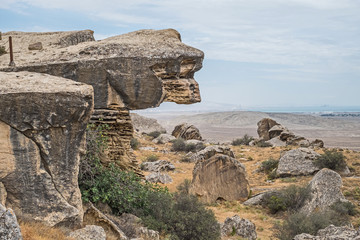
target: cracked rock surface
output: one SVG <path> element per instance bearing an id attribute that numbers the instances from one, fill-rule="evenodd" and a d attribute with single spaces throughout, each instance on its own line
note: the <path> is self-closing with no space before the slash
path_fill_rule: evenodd
<path id="1" fill-rule="evenodd" d="M 93 91 L 91 86 L 65 79 L 44 74 L 24 72 L 10 73 L 0 72 L 0 180 L 7 191 L 6 207 L 11 207 L 16 213 L 19 218 L 28 218 L 43 222 L 49 226 L 62 225 L 76 225 L 82 221 L 82 205 L 80 191 L 78 187 L 78 172 L 81 150 L 84 146 L 84 133 L 93 108 Z"/>

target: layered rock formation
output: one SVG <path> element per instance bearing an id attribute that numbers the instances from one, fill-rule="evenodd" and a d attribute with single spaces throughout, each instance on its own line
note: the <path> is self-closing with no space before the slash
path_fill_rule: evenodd
<path id="1" fill-rule="evenodd" d="M 101 41 L 93 41 L 92 31 L 44 33 L 34 33 L 12 32 L 3 34 L 3 39 L 0 44 L 4 43 L 8 35 L 13 37 L 15 67 L 8 67 L 9 60 L 7 55 L 0 56 L 0 71 L 26 71 L 46 73 L 55 76 L 59 76 L 92 85 L 94 89 L 95 105 L 95 110 L 92 120 L 94 124 L 110 124 L 110 129 L 107 134 L 111 136 L 109 142 L 111 149 L 108 157 L 110 162 L 115 162 L 124 168 L 137 168 L 137 163 L 130 151 L 130 141 L 133 130 L 129 113 L 130 109 L 142 109 L 159 106 L 164 100 L 184 104 L 200 102 L 199 86 L 193 78 L 195 72 L 201 68 L 204 55 L 201 51 L 186 45 L 181 42 L 180 34 L 174 29 L 165 30 L 143 30 L 109 38 Z M 28 51 L 28 44 L 42 42 L 42 51 Z"/>
<path id="2" fill-rule="evenodd" d="M 41 221 L 51 226 L 58 225 L 76 225 L 82 221 L 82 205 L 80 191 L 78 187 L 78 172 L 81 149 L 84 149 L 85 129 L 93 108 L 93 91 L 91 86 L 61 78 L 43 74 L 25 72 L 11 73 L 0 72 L 0 179 L 7 193 L 6 206 L 13 208 L 19 217 Z"/>
<path id="3" fill-rule="evenodd" d="M 249 184 L 246 175 L 245 167 L 240 162 L 233 158 L 226 155 L 217 154 L 206 160 L 197 162 L 193 171 L 193 178 L 190 190 L 191 193 L 200 197 L 202 201 L 212 203 L 218 200 L 234 201 L 247 199 L 249 190 Z"/>
<path id="4" fill-rule="evenodd" d="M 190 139 L 198 140 L 202 140 L 202 137 L 198 128 L 197 129 L 194 125 L 190 125 L 186 123 L 185 123 L 175 126 L 174 131 L 173 129 L 172 135 L 177 138 L 182 138 L 186 140 L 192 140 Z"/>

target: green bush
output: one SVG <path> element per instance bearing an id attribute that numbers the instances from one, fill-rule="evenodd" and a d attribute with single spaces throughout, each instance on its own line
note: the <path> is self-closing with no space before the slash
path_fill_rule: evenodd
<path id="1" fill-rule="evenodd" d="M 342 222 L 338 220 L 336 213 L 331 211 L 327 211 L 325 212 L 317 212 L 307 215 L 304 213 L 296 213 L 291 215 L 285 220 L 283 224 L 279 225 L 275 225 L 275 232 L 274 236 L 280 240 L 286 240 L 293 239 L 297 235 L 303 233 L 307 233 L 312 235 L 316 235 L 317 231 L 326 227 L 332 224 L 338 226 L 342 224 Z"/>
<path id="2" fill-rule="evenodd" d="M 323 154 L 316 158 L 314 162 L 316 166 L 317 166 L 320 168 L 327 168 L 331 169 L 335 171 L 341 171 L 345 169 L 346 167 L 345 157 L 342 152 L 338 152 L 335 150 L 325 150 Z"/>
<path id="3" fill-rule="evenodd" d="M 185 151 L 186 146 L 185 141 L 185 140 L 181 138 L 177 138 L 179 139 L 176 139 L 172 141 L 172 145 L 171 150 L 174 151 Z"/>
<path id="4" fill-rule="evenodd" d="M 130 142 L 130 145 L 133 150 L 137 150 L 139 147 L 140 143 L 137 138 L 132 138 Z"/>
<path id="5" fill-rule="evenodd" d="M 276 160 L 271 158 L 267 160 L 262 162 L 261 165 L 260 169 L 266 173 L 268 174 L 278 167 L 279 161 L 280 160 Z"/>
<path id="6" fill-rule="evenodd" d="M 310 191 L 309 187 L 301 187 L 294 185 L 289 185 L 291 186 L 285 188 L 278 192 L 273 194 L 269 194 L 266 198 L 264 202 L 264 203 L 270 210 L 273 214 L 278 212 L 279 211 L 295 211 L 301 208 L 303 205 L 306 199 L 310 198 Z"/>
<path id="7" fill-rule="evenodd" d="M 179 193 L 189 195 L 190 193 L 191 180 L 187 179 L 185 179 L 182 183 L 177 186 L 177 189 Z"/>
<path id="8" fill-rule="evenodd" d="M 90 201 L 94 203 L 101 202 L 108 204 L 111 208 L 114 214 L 131 213 L 141 218 L 146 226 L 150 228 L 158 231 L 165 235 L 170 235 L 170 239 L 178 240 L 183 239 L 213 240 L 220 239 L 220 229 L 213 213 L 204 206 L 197 198 L 186 193 L 189 184 L 184 182 L 184 186 L 182 191 L 174 196 L 169 193 L 167 189 L 154 184 L 142 182 L 140 178 L 135 174 L 131 172 L 122 171 L 118 166 L 111 164 L 107 168 L 101 164 L 101 155 L 106 148 L 107 137 L 104 133 L 105 126 L 97 126 L 91 125 L 87 131 L 87 152 L 81 160 L 81 165 L 79 175 L 79 185 L 84 203 Z"/>
<path id="9" fill-rule="evenodd" d="M 4 46 L 0 46 L 0 56 L 3 55 L 7 53 Z"/>
<path id="10" fill-rule="evenodd" d="M 349 215 L 352 216 L 354 216 L 359 213 L 358 212 L 356 209 L 355 205 L 354 205 L 350 202 L 343 202 L 339 200 L 330 206 L 331 209 L 339 214 L 340 216 L 345 217 Z"/>
<path id="11" fill-rule="evenodd" d="M 258 147 L 272 147 L 272 145 L 271 144 L 266 142 L 263 140 L 262 140 L 256 143 L 257 148 Z"/>
<path id="12" fill-rule="evenodd" d="M 147 162 L 154 162 L 160 159 L 159 158 L 157 155 L 152 154 L 146 157 L 146 159 Z"/>
<path id="13" fill-rule="evenodd" d="M 148 132 L 148 136 L 150 136 L 154 139 L 160 136 L 161 134 L 161 132 L 159 131 L 153 131 L 149 133 Z"/>
<path id="14" fill-rule="evenodd" d="M 242 145 L 246 145 L 248 146 L 251 141 L 255 139 L 254 138 L 246 134 L 241 138 L 239 138 L 232 141 L 232 145 L 235 146 Z"/>

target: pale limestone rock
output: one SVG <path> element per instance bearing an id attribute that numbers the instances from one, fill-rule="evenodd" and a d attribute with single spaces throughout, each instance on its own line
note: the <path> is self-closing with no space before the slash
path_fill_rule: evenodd
<path id="1" fill-rule="evenodd" d="M 246 219 L 241 218 L 237 215 L 232 216 L 234 217 L 228 217 L 224 222 L 221 227 L 221 235 L 224 236 L 230 236 L 234 231 L 236 235 L 249 240 L 256 240 L 257 236 L 255 224 L 250 221 Z"/>
<path id="2" fill-rule="evenodd" d="M 235 158 L 235 156 L 233 152 L 230 147 L 217 145 L 211 145 L 200 151 L 195 153 L 190 153 L 186 155 L 186 158 L 188 162 L 192 162 L 196 163 L 197 162 L 206 160 L 217 154 L 221 154 L 226 155 L 232 158 Z"/>
<path id="3" fill-rule="evenodd" d="M 154 162 L 144 162 L 141 164 L 141 168 L 143 171 L 154 172 L 167 171 L 171 171 L 175 170 L 175 166 L 170 162 L 165 160 L 158 160 Z"/>
<path id="4" fill-rule="evenodd" d="M 1 203 L 0 206 L 0 239 L 5 240 L 23 240 L 20 227 L 17 221 L 15 214 L 12 209 L 6 209 Z"/>
<path id="5" fill-rule="evenodd" d="M 106 240 L 106 234 L 103 228 L 99 226 L 93 225 L 86 225 L 85 227 L 74 231 L 69 234 L 69 236 L 77 240 Z"/>
<path id="6" fill-rule="evenodd" d="M 61 78 L 42 74 L 25 72 L 11 73 L 0 72 L 0 163 L 0 180 L 3 184 L 7 192 L 7 199 L 6 204 L 14 210 L 19 218 L 27 218 L 41 221 L 50 226 L 59 225 L 72 225 L 80 224 L 82 220 L 82 205 L 80 191 L 78 187 L 78 170 L 81 150 L 84 146 L 84 133 L 93 108 L 93 91 L 91 86 Z"/>

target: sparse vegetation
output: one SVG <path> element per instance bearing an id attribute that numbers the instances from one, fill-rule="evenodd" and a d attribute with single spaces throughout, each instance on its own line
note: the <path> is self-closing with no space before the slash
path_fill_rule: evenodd
<path id="1" fill-rule="evenodd" d="M 271 158 L 267 160 L 262 162 L 261 165 L 261 170 L 268 174 L 269 173 L 271 172 L 278 167 L 279 161 L 280 160 L 276 160 L 272 158 Z"/>
<path id="2" fill-rule="evenodd" d="M 255 139 L 254 138 L 246 134 L 241 138 L 239 138 L 232 141 L 232 144 L 233 146 L 246 145 L 248 146 L 251 141 Z"/>
<path id="3" fill-rule="evenodd" d="M 113 214 L 131 213 L 141 218 L 146 226 L 160 232 L 164 235 L 168 235 L 170 239 L 177 240 L 183 239 L 214 240 L 220 239 L 220 229 L 212 211 L 206 209 L 203 203 L 199 202 L 196 197 L 188 194 L 189 188 L 189 182 L 185 181 L 179 193 L 172 194 L 165 188 L 147 182 L 143 183 L 137 175 L 131 172 L 123 171 L 116 165 L 110 164 L 107 168 L 100 163 L 101 155 L 106 148 L 107 139 L 103 126 L 95 126 L 91 125 L 88 127 L 87 152 L 80 162 L 82 162 L 79 177 L 79 185 L 82 195 L 83 201 L 90 201 L 94 203 L 101 202 L 108 204 L 111 207 Z"/>
<path id="4" fill-rule="evenodd" d="M 130 145 L 133 150 L 137 150 L 139 147 L 140 143 L 137 138 L 132 138 L 130 142 Z"/>
<path id="5" fill-rule="evenodd" d="M 50 240 L 48 239 L 55 240 L 76 240 L 73 238 L 69 238 L 71 237 L 66 236 L 66 233 L 64 229 L 52 227 L 47 226 L 41 223 L 32 221 L 33 222 L 26 222 L 20 221 L 19 223 L 21 230 L 22 235 L 24 240 Z"/>
<path id="6" fill-rule="evenodd" d="M 147 135 L 153 138 L 154 139 L 160 136 L 161 134 L 161 132 L 159 131 L 153 131 L 147 134 Z"/>
<path id="7" fill-rule="evenodd" d="M 276 193 L 269 195 L 265 201 L 265 205 L 270 209 L 271 213 L 276 213 L 280 211 L 295 211 L 301 208 L 303 205 L 306 199 L 310 197 L 310 189 L 307 187 L 301 187 L 294 185 L 289 185 L 291 186 L 287 187 L 280 191 Z"/>
<path id="8" fill-rule="evenodd" d="M 0 46 L 0 56 L 3 55 L 7 53 L 4 46 Z"/>
<path id="9" fill-rule="evenodd" d="M 338 213 L 339 215 L 343 217 L 348 215 L 353 216 L 354 216 L 359 213 L 358 212 L 356 209 L 356 208 L 352 203 L 347 201 L 346 202 L 340 201 L 338 201 L 331 205 L 331 209 Z"/>
<path id="10" fill-rule="evenodd" d="M 172 141 L 172 145 L 171 150 L 174 151 L 185 151 L 186 143 L 185 145 L 185 140 L 181 138 L 177 138 L 179 139 L 176 139 Z"/>
<path id="11" fill-rule="evenodd" d="M 317 166 L 320 168 L 327 168 L 331 169 L 335 171 L 341 171 L 345 169 L 346 167 L 345 157 L 342 152 L 338 152 L 335 150 L 325 150 L 323 154 L 316 158 L 314 162 L 316 166 Z"/>
<path id="12" fill-rule="evenodd" d="M 160 159 L 159 158 L 157 155 L 152 154 L 146 157 L 146 159 L 147 162 L 154 162 Z"/>

